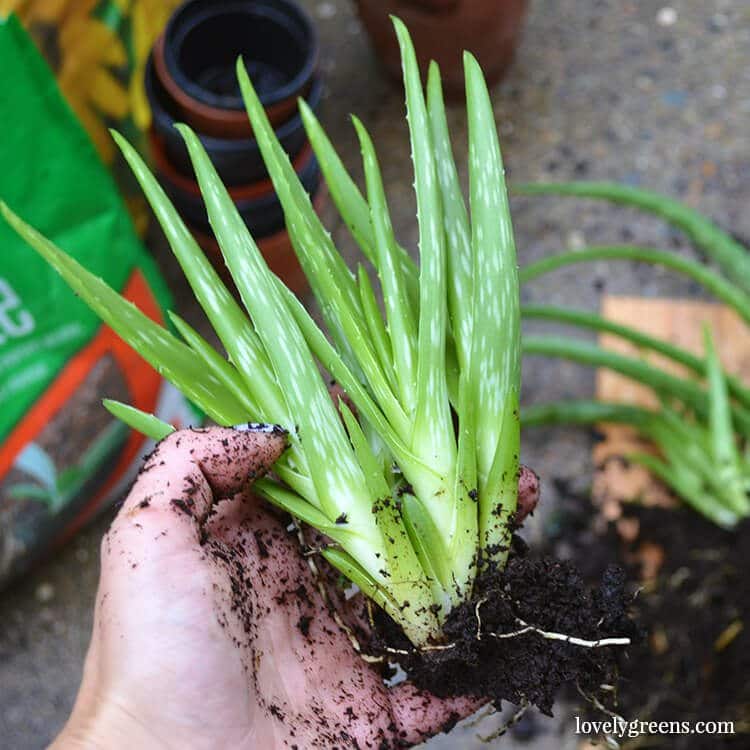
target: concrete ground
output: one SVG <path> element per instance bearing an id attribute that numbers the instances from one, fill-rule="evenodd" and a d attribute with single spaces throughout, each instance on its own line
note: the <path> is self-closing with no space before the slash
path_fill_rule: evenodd
<path id="1" fill-rule="evenodd" d="M 750 150 L 747 135 L 750 118 L 750 6 L 741 0 L 569 0 L 533 1 L 516 65 L 493 95 L 510 181 L 580 178 L 613 180 L 646 186 L 683 198 L 741 236 L 750 237 Z M 104 516 L 54 558 L 0 596 L 0 747 L 24 750 L 43 747 L 57 732 L 72 707 L 89 634 L 97 575 L 99 541 L 110 519 Z M 404 129 L 402 95 L 383 78 L 349 2 L 306 0 L 323 34 L 323 67 L 329 85 L 322 118 L 349 165 L 357 171 L 358 149 L 346 114 L 356 112 L 370 128 L 381 157 L 397 234 L 410 247 L 416 238 L 407 137 Z M 676 248 L 687 256 L 694 254 L 681 237 L 661 224 L 612 207 L 568 200 L 513 198 L 513 211 L 521 265 L 567 247 L 635 239 L 640 244 Z M 694 285 L 647 266 L 600 263 L 561 271 L 524 289 L 525 299 L 597 309 L 602 292 L 654 296 L 696 296 Z M 580 430 L 549 430 L 525 435 L 523 459 L 545 478 L 545 509 L 530 532 L 537 538 L 554 519 L 555 493 L 551 477 L 567 479 L 576 487 L 586 487 L 591 473 L 589 436 Z M 592 394 L 593 373 L 569 364 L 530 359 L 524 363 L 524 402 Z M 534 719 L 543 732 L 527 746 L 535 748 L 575 747 L 576 739 L 563 724 Z M 479 747 L 468 733 L 434 742 L 434 747 Z M 464 115 L 459 106 L 449 114 L 457 144 L 465 137 Z M 326 218 L 336 240 L 351 248 L 347 234 L 330 209 Z M 176 275 L 167 256 L 159 252 L 160 263 L 170 277 Z M 180 294 L 182 313 L 195 317 L 185 295 Z M 504 748 L 514 746 L 529 727 L 527 723 L 513 742 L 503 741 Z"/>

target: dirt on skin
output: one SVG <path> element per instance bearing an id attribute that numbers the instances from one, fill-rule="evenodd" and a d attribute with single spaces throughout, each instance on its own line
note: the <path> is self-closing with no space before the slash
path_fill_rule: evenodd
<path id="1" fill-rule="evenodd" d="M 410 747 L 434 733 L 450 729 L 461 716 L 450 708 L 439 708 L 435 721 L 409 729 L 403 718 L 403 705 L 395 713 L 379 675 L 353 650 L 332 610 L 340 614 L 359 635 L 363 654 L 383 657 L 383 665 L 398 660 L 417 687 L 440 697 L 464 696 L 536 706 L 549 714 L 559 687 L 569 683 L 590 694 L 616 679 L 616 653 L 623 645 L 603 645 L 601 639 L 634 637 L 636 629 L 627 617 L 623 571 L 610 567 L 598 587 L 589 590 L 572 564 L 556 560 L 531 558 L 523 542 L 515 537 L 506 568 L 486 571 L 477 583 L 475 597 L 448 616 L 443 649 L 415 651 L 395 624 L 381 612 L 366 638 L 367 609 L 361 597 L 345 611 L 337 574 L 311 553 L 326 542 L 307 529 L 307 554 L 303 556 L 287 517 L 258 504 L 239 524 L 225 516 L 220 503 L 205 508 L 205 486 L 190 477 L 169 502 L 174 513 L 197 519 L 202 559 L 218 566 L 226 583 L 216 590 L 219 622 L 237 648 L 260 708 L 284 729 L 288 747 L 385 748 Z M 267 688 L 261 664 L 267 627 L 277 625 L 271 614 L 281 611 L 292 626 L 287 655 L 320 690 L 301 705 Z M 421 692 L 411 696 L 407 715 L 427 716 L 435 699 Z M 212 476 L 211 465 L 232 462 L 229 444 L 200 461 L 204 474 Z M 346 668 L 320 682 L 318 658 L 329 661 L 332 656 Z M 161 465 L 165 460 L 157 450 L 146 462 L 144 472 Z M 136 510 L 147 513 L 151 502 L 139 502 Z M 319 575 L 310 574 L 311 560 L 319 566 Z M 211 487 L 215 498 L 222 490 L 222 483 Z"/>
<path id="2" fill-rule="evenodd" d="M 602 684 L 611 684 L 617 680 L 617 652 L 623 649 L 622 645 L 600 645 L 599 640 L 613 638 L 638 638 L 637 628 L 628 616 L 629 599 L 625 594 L 625 574 L 620 567 L 610 566 L 597 586 L 589 589 L 573 564 L 550 558 L 533 559 L 524 543 L 516 536 L 507 566 L 486 573 L 478 580 L 474 597 L 454 610 L 445 624 L 446 647 L 430 651 L 415 651 L 392 620 L 380 610 L 376 615 L 377 628 L 368 649 L 399 663 L 418 686 L 440 696 L 473 695 L 489 698 L 499 707 L 504 699 L 520 706 L 534 705 L 550 716 L 555 698 L 562 686 L 576 686 L 587 694 L 598 695 Z M 565 639 L 545 637 L 539 631 L 582 639 L 596 645 L 592 647 L 575 644 Z"/>
<path id="3" fill-rule="evenodd" d="M 635 616 L 648 635 L 621 662 L 621 675 L 615 710 L 627 720 L 687 722 L 710 721 L 734 721 L 735 735 L 703 735 L 693 734 L 651 735 L 621 742 L 623 748 L 668 748 L 672 750 L 709 750 L 750 747 L 750 520 L 745 521 L 732 531 L 722 530 L 688 508 L 668 509 L 625 506 L 623 515 L 627 523 L 637 524 L 638 534 L 632 541 L 624 542 L 611 524 L 604 535 L 593 533 L 590 520 L 597 513 L 581 497 L 570 501 L 564 527 L 578 529 L 571 541 L 575 562 L 586 572 L 595 574 L 605 562 L 617 558 L 627 568 L 629 578 L 643 586 L 634 603 Z"/>

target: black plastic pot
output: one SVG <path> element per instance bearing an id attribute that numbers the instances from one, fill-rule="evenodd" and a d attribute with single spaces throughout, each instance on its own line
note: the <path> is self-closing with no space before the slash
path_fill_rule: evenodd
<path id="1" fill-rule="evenodd" d="M 246 184 L 268 178 L 268 173 L 263 162 L 256 139 L 240 139 L 220 138 L 199 134 L 200 139 L 223 181 L 229 185 Z M 164 141 L 166 154 L 174 166 L 186 176 L 192 176 L 193 172 L 184 141 L 172 124 L 181 121 L 179 113 L 155 74 L 152 55 L 150 56 L 145 69 L 145 89 L 152 113 L 152 125 L 155 131 Z M 300 115 L 296 114 L 276 129 L 276 135 L 290 158 L 294 158 L 302 149 L 307 139 Z M 319 78 L 314 78 L 306 101 L 314 111 L 318 110 L 322 96 L 323 84 Z"/>
<path id="2" fill-rule="evenodd" d="M 296 98 L 311 81 L 317 64 L 318 42 L 316 31 L 307 13 L 292 0 L 189 0 L 175 11 L 165 29 L 165 63 L 176 84 L 192 98 L 213 108 L 244 110 L 235 72 L 237 56 L 242 56 L 263 105 L 267 109 L 287 100 Z"/>
<path id="3" fill-rule="evenodd" d="M 283 210 L 276 193 L 272 191 L 250 199 L 234 200 L 238 210 L 254 238 L 266 237 L 283 229 L 285 224 Z M 210 233 L 210 227 L 202 198 L 195 194 L 195 191 L 188 191 L 174 182 L 166 174 L 158 172 L 159 181 L 179 212 L 187 222 L 199 230 Z M 308 194 L 315 195 L 320 182 L 320 169 L 314 154 L 310 151 L 310 157 L 300 166 L 299 177 Z"/>

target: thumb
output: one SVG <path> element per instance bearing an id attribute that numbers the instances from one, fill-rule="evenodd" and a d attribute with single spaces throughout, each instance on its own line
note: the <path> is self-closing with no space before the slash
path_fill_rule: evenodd
<path id="1" fill-rule="evenodd" d="M 270 425 L 246 425 L 236 429 L 220 427 L 181 430 L 173 433 L 159 443 L 153 453 L 147 457 L 136 481 L 112 526 L 109 537 L 119 536 L 123 543 L 137 549 L 150 541 L 150 535 L 141 531 L 169 529 L 173 531 L 161 546 L 197 546 L 200 525 L 208 516 L 215 502 L 241 492 L 257 477 L 263 476 L 286 448 L 286 432 L 280 428 Z"/>

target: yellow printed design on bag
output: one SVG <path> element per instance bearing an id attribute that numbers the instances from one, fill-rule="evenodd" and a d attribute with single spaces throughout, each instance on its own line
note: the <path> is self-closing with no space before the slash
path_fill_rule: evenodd
<path id="1" fill-rule="evenodd" d="M 15 12 L 30 32 L 55 73 L 62 92 L 91 137 L 103 160 L 110 165 L 115 157 L 115 149 L 107 128 L 113 126 L 125 131 L 144 131 L 150 123 L 150 114 L 143 87 L 143 74 L 150 49 L 180 0 L 0 0 L 0 17 Z"/>

